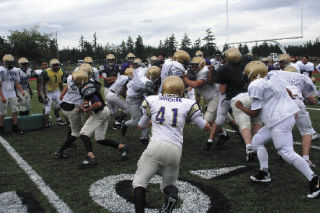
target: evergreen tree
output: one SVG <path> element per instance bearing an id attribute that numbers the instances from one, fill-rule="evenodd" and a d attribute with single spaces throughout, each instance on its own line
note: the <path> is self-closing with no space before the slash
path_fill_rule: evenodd
<path id="1" fill-rule="evenodd" d="M 205 56 L 210 56 L 210 57 L 214 55 L 216 51 L 216 43 L 213 41 L 215 41 L 215 37 L 213 33 L 209 27 L 206 31 L 206 35 L 203 39 L 204 43 L 205 42 L 203 46 L 203 50 L 205 51 Z"/>
<path id="2" fill-rule="evenodd" d="M 190 47 L 192 43 L 190 39 L 186 33 L 185 33 L 181 41 L 180 49 L 182 49 L 188 52 L 190 51 Z"/>
<path id="3" fill-rule="evenodd" d="M 130 37 L 132 36 L 128 36 L 128 39 L 126 43 L 126 47 L 129 54 L 129 52 L 133 53 L 134 51 L 134 43 L 132 38 Z"/>
<path id="4" fill-rule="evenodd" d="M 136 57 L 138 57 L 142 59 L 144 58 L 144 46 L 142 37 L 139 34 L 137 38 L 136 37 L 135 47 L 135 51 Z"/>

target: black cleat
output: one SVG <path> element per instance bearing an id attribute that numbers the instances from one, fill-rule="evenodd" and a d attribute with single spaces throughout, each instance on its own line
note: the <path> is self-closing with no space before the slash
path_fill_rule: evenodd
<path id="1" fill-rule="evenodd" d="M 204 151 L 205 153 L 209 153 L 212 146 L 213 142 L 207 142 L 205 146 L 204 147 Z"/>
<path id="2" fill-rule="evenodd" d="M 66 126 L 67 124 L 67 123 L 61 120 L 57 120 L 59 121 L 56 121 L 56 124 L 59 126 Z"/>
<path id="3" fill-rule="evenodd" d="M 270 173 L 266 172 L 267 171 L 260 170 L 256 175 L 252 176 L 250 176 L 250 179 L 254 182 L 259 182 L 264 183 L 271 182 Z"/>
<path id="4" fill-rule="evenodd" d="M 54 157 L 57 159 L 66 158 L 68 158 L 68 155 L 64 153 L 60 152 L 59 153 L 58 151 L 54 153 Z"/>
<path id="5" fill-rule="evenodd" d="M 148 145 L 149 141 L 149 139 L 142 139 L 140 140 L 142 144 L 143 145 Z"/>
<path id="6" fill-rule="evenodd" d="M 79 165 L 79 169 L 83 169 L 91 167 L 95 167 L 93 166 L 97 165 L 97 160 L 96 158 L 92 158 L 88 157 L 86 160 L 82 161 Z"/>
<path id="7" fill-rule="evenodd" d="M 319 176 L 315 176 L 310 182 L 309 188 L 311 193 L 306 196 L 311 199 L 316 198 L 320 198 L 320 180 Z"/>
<path id="8" fill-rule="evenodd" d="M 225 136 L 226 135 L 221 135 L 219 139 L 216 143 L 216 145 L 215 143 L 216 147 L 219 147 L 226 143 L 230 138 L 228 134 Z"/>
<path id="9" fill-rule="evenodd" d="M 121 123 L 117 121 L 115 121 L 115 123 L 113 125 L 112 129 L 116 130 L 117 129 L 121 129 Z"/>
<path id="10" fill-rule="evenodd" d="M 129 147 L 126 145 L 125 145 L 120 149 L 121 155 L 121 160 L 123 160 L 123 161 L 127 159 L 127 154 L 129 150 Z"/>
<path id="11" fill-rule="evenodd" d="M 121 125 L 121 135 L 124 136 L 125 136 L 128 128 L 129 127 L 125 125 L 124 120 Z"/>
<path id="12" fill-rule="evenodd" d="M 13 132 L 17 134 L 21 134 L 20 135 L 24 134 L 24 131 L 20 130 L 22 129 L 17 128 L 12 130 L 14 131 Z"/>

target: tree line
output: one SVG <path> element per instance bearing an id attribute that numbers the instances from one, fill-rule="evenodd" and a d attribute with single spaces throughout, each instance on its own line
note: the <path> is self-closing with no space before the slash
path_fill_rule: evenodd
<path id="1" fill-rule="evenodd" d="M 32 63 L 37 65 L 44 61 L 48 61 L 52 58 L 58 57 L 64 63 L 68 63 L 73 64 L 87 56 L 92 56 L 97 63 L 101 64 L 105 62 L 105 56 L 110 53 L 115 55 L 119 63 L 123 62 L 128 52 L 132 52 L 138 57 L 142 59 L 155 55 L 161 52 L 165 57 L 172 56 L 177 49 L 182 49 L 187 51 L 193 56 L 197 50 L 202 50 L 207 57 L 213 57 L 219 50 L 216 45 L 215 40 L 215 36 L 211 28 L 207 29 L 203 38 L 197 38 L 193 43 L 186 32 L 179 43 L 173 33 L 159 42 L 157 46 L 144 45 L 142 36 L 138 35 L 135 39 L 128 35 L 127 41 L 123 40 L 120 45 L 117 45 L 108 43 L 104 45 L 99 42 L 95 32 L 91 41 L 85 40 L 83 35 L 81 35 L 78 43 L 78 47 L 58 49 L 56 40 L 53 34 L 40 33 L 38 25 L 29 29 L 9 31 L 10 35 L 6 39 L 0 35 L 0 54 L 1 58 L 5 53 L 10 53 L 16 57 L 27 57 Z M 305 55 L 312 56 L 320 56 L 320 42 L 318 37 L 315 41 L 308 41 L 299 45 L 288 45 L 285 48 L 290 55 L 299 56 Z M 255 44 L 251 50 L 255 57 L 264 57 L 273 52 L 278 53 L 282 53 L 278 46 L 265 42 L 260 44 Z M 247 45 L 240 44 L 236 46 L 244 55 L 250 51 Z M 225 44 L 222 50 L 223 51 L 229 47 Z"/>

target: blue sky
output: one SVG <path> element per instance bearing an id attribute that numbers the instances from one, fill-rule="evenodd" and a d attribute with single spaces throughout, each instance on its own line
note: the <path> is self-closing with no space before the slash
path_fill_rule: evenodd
<path id="1" fill-rule="evenodd" d="M 216 38 L 216 43 L 220 48 L 226 41 L 227 36 L 226 23 L 226 0 L 175 0 L 149 1 L 143 0 L 93 0 L 87 1 L 65 0 L 57 0 L 53 1 L 43 0 L 0 0 L 0 12 L 1 16 L 0 29 L 0 35 L 5 37 L 9 34 L 9 30 L 21 30 L 30 28 L 35 25 L 39 25 L 41 32 L 49 33 L 57 31 L 59 47 L 76 47 L 82 34 L 86 40 L 91 40 L 96 31 L 99 44 L 105 45 L 108 41 L 111 44 L 120 44 L 122 40 L 127 40 L 129 35 L 135 39 L 138 34 L 142 36 L 145 44 L 157 46 L 159 42 L 174 33 L 179 43 L 184 33 L 187 33 L 193 42 L 198 38 L 204 38 L 206 28 L 212 28 Z M 243 41 L 284 37 L 300 35 L 300 0 L 229 0 L 229 41 Z M 320 36 L 320 3 L 316 0 L 303 0 L 304 16 L 304 39 L 280 41 L 284 44 L 297 43 L 315 39 Z"/>

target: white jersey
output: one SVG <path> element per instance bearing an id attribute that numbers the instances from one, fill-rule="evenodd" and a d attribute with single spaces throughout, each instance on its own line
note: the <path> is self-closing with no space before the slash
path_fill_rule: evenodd
<path id="1" fill-rule="evenodd" d="M 124 75 L 122 75 L 117 78 L 117 79 L 112 85 L 109 89 L 109 91 L 111 91 L 115 93 L 117 95 L 119 95 L 123 89 L 125 85 L 129 82 L 129 77 Z"/>
<path id="2" fill-rule="evenodd" d="M 290 62 L 289 66 L 293 66 L 297 71 L 299 74 L 300 72 L 300 68 L 298 64 L 296 63 L 294 63 Z"/>
<path id="3" fill-rule="evenodd" d="M 288 94 L 286 89 L 285 84 L 279 77 L 275 75 L 271 72 L 264 78 L 257 79 L 250 83 L 248 90 L 249 95 L 252 101 L 251 108 L 253 110 L 261 109 L 260 115 L 262 120 L 265 125 L 269 128 L 275 125 L 298 112 L 299 108 L 296 104 L 291 98 Z"/>
<path id="4" fill-rule="evenodd" d="M 204 80 L 205 82 L 205 84 L 197 88 L 197 91 L 201 94 L 202 94 L 205 99 L 208 100 L 209 100 L 218 95 L 219 95 L 219 93 L 217 85 L 213 83 L 212 84 L 208 84 L 208 76 L 210 71 L 209 70 L 207 66 L 203 66 L 205 67 L 196 74 L 197 80 Z"/>
<path id="5" fill-rule="evenodd" d="M 19 73 L 20 83 L 23 90 L 28 90 L 28 87 L 29 79 L 31 76 L 31 68 L 29 68 L 25 71 L 27 72 L 25 72 L 19 68 Z"/>
<path id="6" fill-rule="evenodd" d="M 128 90 L 127 91 L 127 96 L 136 97 L 143 97 L 146 91 L 146 84 L 147 82 L 151 82 L 151 80 L 146 77 L 147 68 L 143 68 L 141 67 L 139 68 L 134 70 L 134 74 L 133 78 L 129 83 L 127 86 Z"/>
<path id="7" fill-rule="evenodd" d="M 163 65 L 161 72 L 161 77 L 162 83 L 166 77 L 171 76 L 175 76 L 182 77 L 182 76 L 186 71 L 183 65 L 180 63 L 176 61 L 168 60 L 167 59 Z"/>
<path id="8" fill-rule="evenodd" d="M 67 78 L 67 83 L 68 89 L 66 93 L 63 98 L 62 102 L 65 102 L 71 104 L 81 105 L 82 101 L 79 89 L 75 84 L 73 80 L 72 79 L 72 75 L 69 75 Z"/>
<path id="9" fill-rule="evenodd" d="M 315 68 L 319 73 L 320 71 L 320 64 L 318 64 Z"/>
<path id="10" fill-rule="evenodd" d="M 222 64 L 221 61 L 218 60 L 214 58 L 210 60 L 211 64 L 213 65 L 215 70 L 218 70 L 219 67 L 223 65 Z"/>
<path id="11" fill-rule="evenodd" d="M 155 95 L 146 97 L 142 104 L 143 109 L 152 122 L 152 136 L 151 140 L 156 140 L 167 141 L 177 145 L 182 149 L 183 141 L 183 130 L 184 126 L 187 121 L 191 120 L 191 121 L 197 117 L 201 118 L 202 126 L 204 127 L 206 123 L 202 118 L 201 113 L 197 104 L 193 101 L 189 99 L 185 98 L 181 98 L 174 95 L 165 95 L 161 96 Z"/>
<path id="12" fill-rule="evenodd" d="M 307 76 L 299 73 L 295 73 L 283 71 L 271 71 L 268 73 L 272 73 L 272 74 L 277 76 L 284 82 L 286 86 L 292 93 L 295 98 L 303 99 L 307 98 L 312 95 L 318 96 L 318 92 L 311 79 Z"/>
<path id="13" fill-rule="evenodd" d="M 310 62 L 305 63 L 307 64 L 302 63 L 302 61 L 299 61 L 295 63 L 299 66 L 300 70 L 301 73 L 307 75 L 309 75 L 309 73 L 314 71 L 314 64 Z"/>
<path id="14" fill-rule="evenodd" d="M 0 68 L 0 79 L 2 87 L 2 92 L 6 99 L 7 98 L 11 98 L 16 97 L 16 93 L 14 88 L 15 84 L 16 83 L 20 81 L 19 74 L 19 68 L 14 67 L 10 70 L 2 66 Z"/>

